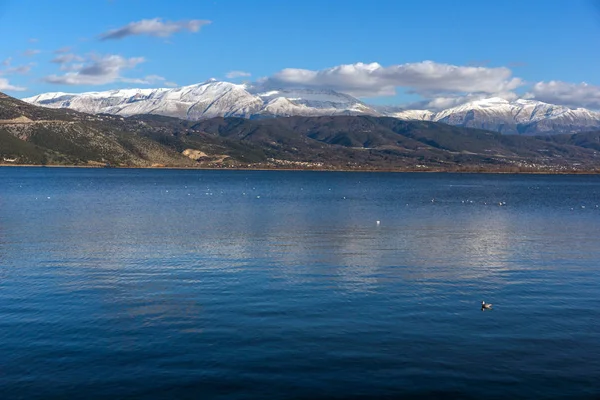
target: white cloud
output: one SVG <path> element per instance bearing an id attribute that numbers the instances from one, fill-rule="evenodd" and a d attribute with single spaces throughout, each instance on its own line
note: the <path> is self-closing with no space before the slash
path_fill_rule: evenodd
<path id="1" fill-rule="evenodd" d="M 35 63 L 30 63 L 26 65 L 13 66 L 11 67 L 12 63 L 12 59 L 8 58 L 1 63 L 1 67 L 7 67 L 4 69 L 0 69 L 0 76 L 5 75 L 12 75 L 16 74 L 23 75 L 28 74 Z"/>
<path id="2" fill-rule="evenodd" d="M 157 75 L 149 75 L 143 78 L 122 78 L 121 81 L 129 83 L 148 85 L 161 84 L 167 86 L 178 86 L 173 82 L 169 82 L 164 77 Z"/>
<path id="3" fill-rule="evenodd" d="M 600 86 L 588 84 L 584 82 L 580 83 L 570 83 L 559 81 L 551 81 L 549 82 L 538 82 L 531 87 L 530 92 L 525 96 L 547 103 L 564 105 L 570 107 L 580 107 L 596 109 L 600 109 Z"/>
<path id="4" fill-rule="evenodd" d="M 60 64 L 60 70 L 67 72 L 62 75 L 55 75 L 47 76 L 44 80 L 49 83 L 73 85 L 99 85 L 116 82 L 121 82 L 144 85 L 154 85 L 158 84 L 166 86 L 178 86 L 173 82 L 167 81 L 164 77 L 157 75 L 148 75 L 142 78 L 131 78 L 122 76 L 122 71 L 132 68 L 145 61 L 143 57 L 131 58 L 126 58 L 116 55 L 110 55 L 104 56 L 92 55 L 86 58 L 70 53 L 62 53 L 55 57 L 51 62 Z"/>
<path id="5" fill-rule="evenodd" d="M 23 65 L 10 68 L 4 70 L 0 70 L 0 75 L 10 75 L 17 74 L 24 75 L 30 72 L 31 69 L 34 64 L 30 64 L 26 65 Z"/>
<path id="6" fill-rule="evenodd" d="M 485 93 L 450 96 L 446 96 L 434 97 L 415 104 L 420 106 L 416 107 L 430 110 L 437 111 L 462 105 L 462 104 L 492 97 L 497 97 L 502 98 L 508 101 L 518 100 L 519 96 L 512 92 L 504 92 L 502 93 L 495 93 L 492 95 Z"/>
<path id="7" fill-rule="evenodd" d="M 62 75 L 51 75 L 44 78 L 46 82 L 55 84 L 76 85 L 101 85 L 116 82 L 122 82 L 128 79 L 121 76 L 124 70 L 132 69 L 137 65 L 145 61 L 144 57 L 125 58 L 118 55 L 108 55 L 104 56 L 92 55 L 83 63 L 69 66 L 70 71 Z"/>
<path id="8" fill-rule="evenodd" d="M 40 53 L 41 51 L 37 49 L 27 49 L 29 50 L 25 50 L 22 54 L 27 57 L 31 57 Z"/>
<path id="9" fill-rule="evenodd" d="M 71 63 L 75 61 L 79 62 L 84 61 L 83 57 L 81 57 L 71 53 L 61 53 L 61 54 L 57 56 L 53 59 L 51 61 L 52 63 L 63 64 Z"/>
<path id="10" fill-rule="evenodd" d="M 128 36 L 141 35 L 145 35 L 159 37 L 168 37 L 178 32 L 183 31 L 198 32 L 202 26 L 212 23 L 211 21 L 205 20 L 164 21 L 160 18 L 155 18 L 130 23 L 126 26 L 108 31 L 100 35 L 100 40 L 121 39 Z"/>
<path id="11" fill-rule="evenodd" d="M 231 79 L 242 77 L 250 77 L 251 75 L 251 73 L 243 71 L 239 71 L 236 70 L 228 72 L 225 76 L 228 78 Z"/>
<path id="12" fill-rule="evenodd" d="M 60 70 L 63 71 L 67 72 L 72 71 L 78 71 L 84 67 L 86 65 L 83 63 L 73 63 L 71 64 L 61 64 L 60 66 Z"/>
<path id="13" fill-rule="evenodd" d="M 27 88 L 15 86 L 10 84 L 8 80 L 3 78 L 0 78 L 0 90 L 5 91 L 23 91 Z"/>
<path id="14" fill-rule="evenodd" d="M 62 54 L 71 52 L 72 48 L 69 46 L 64 46 L 54 51 L 55 54 Z"/>
<path id="15" fill-rule="evenodd" d="M 343 65 L 316 71 L 312 70 L 288 68 L 281 71 L 263 81 L 263 84 L 281 86 L 323 87 L 351 94 L 360 97 L 389 96 L 395 95 L 397 88 L 402 88 L 410 92 L 430 97 L 443 93 L 485 93 L 489 94 L 509 92 L 524 84 L 521 79 L 512 77 L 512 71 L 504 67 L 493 68 L 468 66 L 459 66 L 436 63 L 429 60 L 424 62 L 395 65 L 384 67 L 377 63 L 366 64 L 362 63 Z"/>

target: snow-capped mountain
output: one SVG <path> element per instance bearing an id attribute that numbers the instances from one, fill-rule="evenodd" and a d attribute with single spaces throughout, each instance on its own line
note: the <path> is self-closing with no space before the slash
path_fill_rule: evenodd
<path id="1" fill-rule="evenodd" d="M 573 109 L 532 100 L 521 99 L 511 102 L 501 98 L 489 98 L 468 103 L 441 111 L 432 116 L 431 120 L 446 123 L 453 125 L 491 130 L 503 133 L 535 134 L 556 133 L 571 133 L 600 128 L 600 113 L 581 108 Z"/>
<path id="2" fill-rule="evenodd" d="M 260 87 L 249 87 L 249 91 L 256 95 L 264 102 L 264 106 L 259 113 L 264 116 L 293 116 L 338 115 L 359 115 L 363 114 L 378 115 L 377 111 L 361 102 L 357 99 L 351 96 L 330 90 L 300 89 L 289 89 L 265 90 Z"/>
<path id="3" fill-rule="evenodd" d="M 234 116 L 248 118 L 258 117 L 303 115 L 307 116 L 324 115 L 344 115 L 377 114 L 377 112 L 351 96 L 328 90 L 300 89 L 265 90 L 261 87 L 211 80 L 200 84 L 170 89 L 128 89 L 100 92 L 91 92 L 78 94 L 58 93 L 48 93 L 24 99 L 33 104 L 53 108 L 68 108 L 87 113 L 104 113 L 128 116 L 139 114 L 155 114 L 193 120 L 205 119 L 219 116 L 228 117 Z"/>
<path id="4" fill-rule="evenodd" d="M 139 114 L 156 114 L 194 120 L 219 116 L 243 116 L 251 115 L 259 111 L 263 105 L 261 100 L 248 93 L 242 85 L 236 85 L 225 82 L 206 82 L 201 84 L 169 89 L 128 89 L 100 92 L 91 92 L 78 94 L 56 93 L 48 93 L 23 100 L 34 104 L 54 108 L 68 108 L 87 113 L 103 113 L 127 116 Z"/>
<path id="5" fill-rule="evenodd" d="M 349 95 L 326 89 L 279 89 L 263 87 L 259 84 L 251 85 L 211 80 L 200 84 L 176 88 L 144 89 L 130 89 L 76 94 L 60 93 L 48 93 L 24 99 L 33 104 L 53 108 L 68 108 L 88 113 L 104 113 L 128 116 L 139 114 L 155 114 L 193 120 L 204 119 L 219 116 L 230 117 L 257 118 L 289 116 L 360 115 L 389 116 L 401 119 L 435 121 L 459 126 L 485 129 L 510 134 L 537 134 L 570 133 L 600 129 L 600 113 L 581 108 L 573 109 L 532 100 L 507 101 L 501 98 L 492 98 L 475 101 L 437 112 L 426 110 L 407 110 L 396 107 L 370 106 Z"/>
<path id="6" fill-rule="evenodd" d="M 426 110 L 395 110 L 385 113 L 385 115 L 408 120 L 422 120 L 440 122 L 458 126 L 490 130 L 508 134 L 525 134 L 529 135 L 563 133 L 572 133 L 600 129 L 600 113 L 581 108 L 571 109 L 567 107 L 549 104 L 538 101 L 520 99 L 512 102 L 496 97 L 471 102 L 437 112 Z"/>

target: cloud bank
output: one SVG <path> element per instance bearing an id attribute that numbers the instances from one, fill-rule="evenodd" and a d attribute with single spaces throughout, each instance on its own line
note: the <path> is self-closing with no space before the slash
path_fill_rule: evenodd
<path id="1" fill-rule="evenodd" d="M 478 65 L 455 65 L 430 61 L 384 66 L 376 62 L 347 64 L 314 70 L 297 68 L 285 68 L 267 77 L 259 79 L 256 85 L 269 89 L 286 88 L 304 88 L 329 89 L 361 98 L 388 97 L 402 93 L 417 95 L 419 100 L 405 106 L 414 109 L 441 110 L 484 98 L 499 97 L 509 100 L 525 98 L 572 107 L 600 109 L 600 86 L 584 83 L 572 83 L 557 81 L 531 83 L 513 75 L 512 69 L 508 67 L 491 67 L 483 62 Z M 157 85 L 175 87 L 175 83 L 157 75 L 134 78 L 122 75 L 127 71 L 146 61 L 144 57 L 127 58 L 117 55 L 98 56 L 94 55 L 83 57 L 72 52 L 70 46 L 55 50 L 51 62 L 59 65 L 62 73 L 46 76 L 43 80 L 48 83 L 68 85 L 101 85 L 120 82 L 144 85 Z M 161 37 L 169 37 L 181 31 L 197 32 L 211 21 L 197 20 L 165 21 L 159 18 L 129 23 L 123 27 L 100 34 L 101 40 L 122 39 L 129 36 L 142 35 Z M 1 63 L 6 67 L 4 73 L 27 73 L 31 67 L 25 66 L 10 68 L 11 59 L 7 58 Z M 242 70 L 233 70 L 225 74 L 227 79 L 247 78 L 252 74 Z"/>
<path id="2" fill-rule="evenodd" d="M 492 94 L 509 92 L 519 87 L 524 83 L 521 79 L 512 77 L 512 71 L 504 67 L 494 68 L 467 66 L 459 66 L 436 63 L 432 61 L 424 61 L 419 63 L 409 63 L 384 67 L 377 63 L 361 63 L 342 65 L 317 71 L 303 69 L 287 68 L 266 79 L 265 83 L 277 86 L 323 87 L 361 97 L 392 96 L 396 94 L 398 88 L 403 88 L 409 92 L 429 97 L 444 93 L 475 93 Z"/>
<path id="3" fill-rule="evenodd" d="M 378 63 L 360 63 L 341 65 L 319 70 L 287 68 L 260 80 L 260 84 L 267 88 L 288 87 L 325 88 L 359 97 L 371 97 L 394 96 L 400 91 L 420 96 L 423 100 L 407 105 L 407 107 L 439 110 L 490 97 L 500 97 L 510 101 L 521 97 L 574 108 L 581 107 L 600 110 L 600 86 L 583 83 L 572 83 L 557 81 L 528 83 L 518 77 L 514 77 L 511 69 L 506 67 L 460 66 L 429 61 L 422 62 L 383 66 Z M 521 89 L 521 94 L 516 93 Z"/>
<path id="4" fill-rule="evenodd" d="M 600 86 L 592 85 L 585 83 L 570 83 L 559 81 L 551 81 L 549 82 L 538 82 L 532 86 L 527 96 L 544 102 L 564 105 L 570 107 L 579 107 L 595 109 L 600 109 Z"/>

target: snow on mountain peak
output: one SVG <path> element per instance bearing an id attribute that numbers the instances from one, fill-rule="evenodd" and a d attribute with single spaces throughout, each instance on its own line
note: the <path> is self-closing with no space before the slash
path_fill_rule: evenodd
<path id="1" fill-rule="evenodd" d="M 249 118 L 257 116 L 275 116 L 364 115 L 387 116 L 403 119 L 435 121 L 460 126 L 484 129 L 507 133 L 531 134 L 548 133 L 569 133 L 587 130 L 600 129 L 600 113 L 581 108 L 575 109 L 528 99 L 509 100 L 499 97 L 480 99 L 437 112 L 426 110 L 406 110 L 396 107 L 370 106 L 349 95 L 328 89 L 310 88 L 286 88 L 265 86 L 261 83 L 239 84 L 210 79 L 202 83 L 175 88 L 141 89 L 124 89 L 76 94 L 59 92 L 42 94 L 22 100 L 38 105 L 53 108 L 67 108 L 89 113 L 106 113 L 127 116 L 139 114 L 155 114 L 195 120 L 220 116 L 224 117 L 233 116 Z M 374 62 L 369 68 L 378 68 Z"/>
<path id="2" fill-rule="evenodd" d="M 521 99 L 510 101 L 500 98 L 490 98 L 471 102 L 436 113 L 432 120 L 460 126 L 492 130 L 504 133 L 535 134 L 558 133 L 573 133 L 587 130 L 600 129 L 600 113 L 594 112 L 584 109 L 573 110 L 566 107 L 528 99 Z"/>
<path id="3" fill-rule="evenodd" d="M 272 90 L 267 92 L 261 93 L 256 94 L 261 97 L 272 97 L 280 93 L 279 92 L 278 90 Z"/>
<path id="4" fill-rule="evenodd" d="M 504 105 L 509 104 L 509 101 L 503 98 L 499 97 L 494 97 L 490 98 L 486 98 L 478 100 L 476 100 L 470 103 L 466 103 L 469 104 L 476 105 L 484 107 L 494 107 L 500 105 Z"/>
<path id="5" fill-rule="evenodd" d="M 155 114 L 195 120 L 220 116 L 229 116 L 250 117 L 263 114 L 277 116 L 308 115 L 367 114 L 378 114 L 375 110 L 365 105 L 354 97 L 330 90 L 308 89 L 273 89 L 265 91 L 263 87 L 244 84 L 237 84 L 212 79 L 198 84 L 174 88 L 144 89 L 123 89 L 100 92 L 92 92 L 77 94 L 49 93 L 23 99 L 34 104 L 54 108 L 68 108 L 89 113 L 106 113 L 127 116 L 139 114 Z"/>

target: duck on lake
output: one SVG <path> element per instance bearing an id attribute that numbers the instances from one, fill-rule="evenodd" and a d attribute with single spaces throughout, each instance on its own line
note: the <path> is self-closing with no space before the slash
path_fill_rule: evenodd
<path id="1" fill-rule="evenodd" d="M 484 301 L 482 301 L 482 303 L 481 307 L 482 311 L 488 309 L 492 309 L 492 305 L 491 303 L 487 303 Z"/>

